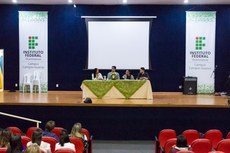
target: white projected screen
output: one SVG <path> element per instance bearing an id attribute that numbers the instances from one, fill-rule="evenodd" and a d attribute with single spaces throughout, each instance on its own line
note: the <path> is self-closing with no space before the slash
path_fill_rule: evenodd
<path id="1" fill-rule="evenodd" d="M 88 21 L 88 69 L 92 69 L 96 68 L 103 69 L 111 69 L 111 66 L 115 65 L 119 69 L 139 69 L 140 67 L 144 67 L 149 70 L 149 41 L 150 21 Z"/>

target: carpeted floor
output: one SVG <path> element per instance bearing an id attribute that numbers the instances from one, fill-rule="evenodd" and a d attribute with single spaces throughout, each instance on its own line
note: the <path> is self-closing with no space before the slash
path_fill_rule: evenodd
<path id="1" fill-rule="evenodd" d="M 152 153 L 154 152 L 154 148 L 153 141 L 98 141 L 94 140 L 93 143 L 93 153 Z"/>

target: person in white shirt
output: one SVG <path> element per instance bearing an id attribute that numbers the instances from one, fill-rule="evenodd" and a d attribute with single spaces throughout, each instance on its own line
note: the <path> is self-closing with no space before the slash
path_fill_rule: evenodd
<path id="1" fill-rule="evenodd" d="M 65 129 L 61 131 L 60 134 L 60 140 L 55 146 L 55 150 L 61 149 L 64 148 L 73 149 L 71 150 L 75 151 L 75 146 L 72 142 L 71 144 L 70 141 L 67 130 Z"/>
<path id="2" fill-rule="evenodd" d="M 33 144 L 35 144 L 39 145 L 40 149 L 46 153 L 51 153 L 51 149 L 50 144 L 42 141 L 42 131 L 41 129 L 37 129 L 33 132 L 32 137 L 32 141 L 31 141 L 27 143 L 27 147 Z"/>
<path id="3" fill-rule="evenodd" d="M 100 73 L 98 68 L 95 68 L 94 71 L 94 73 L 92 73 L 92 80 L 103 80 L 103 77 L 101 73 Z"/>

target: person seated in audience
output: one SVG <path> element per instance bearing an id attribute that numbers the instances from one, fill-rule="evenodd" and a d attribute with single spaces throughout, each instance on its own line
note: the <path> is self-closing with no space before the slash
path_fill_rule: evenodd
<path id="1" fill-rule="evenodd" d="M 9 145 L 10 139 L 12 134 L 11 131 L 7 129 L 3 129 L 0 136 L 0 148 L 5 148 L 6 146 L 6 149 Z"/>
<path id="2" fill-rule="evenodd" d="M 119 80 L 120 78 L 120 76 L 118 72 L 116 72 L 116 66 L 112 66 L 112 68 L 111 72 L 108 73 L 107 78 L 109 80 Z"/>
<path id="3" fill-rule="evenodd" d="M 126 70 L 124 75 L 122 77 L 123 79 L 128 80 L 134 80 L 134 76 L 132 75 L 130 70 Z"/>
<path id="4" fill-rule="evenodd" d="M 50 144 L 43 141 L 42 140 L 42 131 L 41 129 L 37 129 L 33 132 L 32 137 L 32 141 L 31 141 L 27 143 L 27 147 L 31 146 L 29 145 L 37 144 L 40 148 L 40 149 L 46 153 L 51 153 L 51 151 Z"/>
<path id="5" fill-rule="evenodd" d="M 41 153 L 41 151 L 38 145 L 36 143 L 34 144 L 33 144 L 26 148 L 27 149 L 23 152 L 26 153 Z"/>
<path id="6" fill-rule="evenodd" d="M 58 142 L 59 140 L 59 139 L 55 134 L 51 132 L 54 128 L 55 126 L 55 121 L 50 120 L 50 121 L 47 122 L 45 126 L 45 130 L 42 135 L 45 136 L 52 137 L 56 139 Z"/>
<path id="7" fill-rule="evenodd" d="M 73 150 L 74 151 L 75 151 L 75 147 L 73 143 L 70 143 L 70 141 L 67 130 L 65 129 L 61 131 L 60 134 L 60 139 L 59 144 L 58 142 L 55 146 L 55 150 L 63 148 L 68 148 Z"/>
<path id="8" fill-rule="evenodd" d="M 92 78 L 94 80 L 103 80 L 103 77 L 101 73 L 100 73 L 98 68 L 95 68 L 94 71 L 95 72 L 91 75 L 93 75 Z"/>
<path id="9" fill-rule="evenodd" d="M 12 135 L 10 139 L 10 145 L 7 150 L 6 153 L 23 153 L 23 149 L 21 140 L 21 136 L 17 134 L 16 135 Z"/>
<path id="10" fill-rule="evenodd" d="M 170 149 L 169 153 L 175 153 L 179 151 L 184 151 L 182 150 L 187 151 L 191 149 L 188 147 L 188 146 L 186 137 L 182 135 L 178 135 L 180 136 L 177 136 L 177 140 L 176 145 L 175 145 Z"/>
<path id="11" fill-rule="evenodd" d="M 70 136 L 79 138 L 83 141 L 84 145 L 84 147 L 85 151 L 88 147 L 88 140 L 86 136 L 86 134 L 85 136 L 82 132 L 82 127 L 81 123 L 75 123 L 72 128 Z"/>
<path id="12" fill-rule="evenodd" d="M 145 72 L 145 68 L 143 66 L 142 68 L 141 66 L 140 71 L 137 77 L 138 80 L 149 80 L 149 76 L 147 72 Z"/>

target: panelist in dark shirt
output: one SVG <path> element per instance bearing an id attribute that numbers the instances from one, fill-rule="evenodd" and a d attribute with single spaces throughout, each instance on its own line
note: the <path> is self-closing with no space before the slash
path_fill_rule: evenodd
<path id="1" fill-rule="evenodd" d="M 141 66 L 140 71 L 137 77 L 138 80 L 149 80 L 149 76 L 147 72 L 145 72 L 145 68 L 143 66 L 142 68 Z"/>

